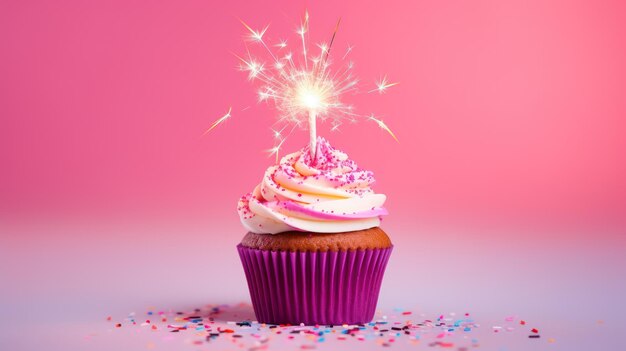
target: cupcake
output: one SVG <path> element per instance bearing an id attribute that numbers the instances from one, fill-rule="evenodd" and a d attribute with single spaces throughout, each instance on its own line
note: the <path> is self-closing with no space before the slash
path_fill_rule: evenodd
<path id="1" fill-rule="evenodd" d="M 259 322 L 275 324 L 357 324 L 369 322 L 373 318 L 385 269 L 393 247 L 388 235 L 379 227 L 381 218 L 388 213 L 383 206 L 387 196 L 374 193 L 370 186 L 374 183 L 373 172 L 361 169 L 345 153 L 333 148 L 325 139 L 318 137 L 313 154 L 308 147 L 282 158 L 279 164 L 268 168 L 261 182 L 252 192 L 243 196 L 238 203 L 238 210 L 243 226 L 249 231 L 237 247 L 243 265 L 255 313 Z"/>

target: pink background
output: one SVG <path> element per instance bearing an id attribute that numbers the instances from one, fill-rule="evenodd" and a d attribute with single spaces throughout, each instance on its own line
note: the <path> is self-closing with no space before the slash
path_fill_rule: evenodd
<path id="1" fill-rule="evenodd" d="M 432 310 L 469 308 L 530 314 L 554 329 L 565 320 L 583 331 L 584 320 L 607 319 L 624 306 L 615 300 L 626 292 L 623 284 L 626 214 L 626 5 L 619 1 L 404 1 L 375 2 L 217 1 L 1 1 L 0 8 L 0 274 L 9 287 L 0 293 L 2 308 L 22 317 L 77 323 L 96 319 L 116 309 L 122 312 L 156 303 L 181 304 L 228 302 L 248 299 L 234 246 L 244 234 L 235 210 L 237 198 L 254 187 L 271 161 L 262 151 L 272 146 L 270 127 L 276 115 L 272 109 L 255 103 L 255 93 L 230 53 L 243 51 L 241 18 L 257 29 L 271 22 L 266 38 L 295 40 L 293 32 L 305 7 L 310 10 L 312 39 L 327 41 L 338 17 L 343 17 L 335 48 L 340 51 L 353 44 L 352 56 L 365 91 L 383 74 L 401 83 L 383 95 L 362 95 L 348 98 L 363 113 L 380 115 L 401 140 L 399 144 L 371 123 L 360 123 L 330 134 L 326 125 L 319 131 L 377 177 L 376 191 L 387 194 L 390 213 L 383 225 L 396 244 L 380 305 L 408 304 Z M 234 117 L 205 137 L 200 135 L 232 105 Z M 306 144 L 306 132 L 297 132 L 284 146 L 293 151 Z M 3 330 L 1 341 L 18 348 L 21 333 Z M 577 318 L 569 315 L 574 305 L 583 312 Z"/>

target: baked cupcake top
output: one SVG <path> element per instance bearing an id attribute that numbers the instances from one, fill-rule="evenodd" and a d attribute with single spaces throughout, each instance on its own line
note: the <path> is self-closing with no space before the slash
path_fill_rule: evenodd
<path id="1" fill-rule="evenodd" d="M 357 250 L 384 249 L 392 246 L 391 241 L 385 232 L 379 227 L 376 227 L 367 229 L 342 233 L 341 234 L 331 233 L 289 232 L 285 232 L 274 235 L 265 235 L 248 232 L 242 240 L 241 245 L 248 248 L 273 251 L 286 251 L 290 252 L 297 251 L 336 251 Z"/>
<path id="2" fill-rule="evenodd" d="M 333 233 L 355 231 L 376 227 L 380 224 L 381 216 L 386 215 L 387 211 L 383 206 L 387 196 L 374 193 L 370 186 L 375 182 L 372 171 L 360 169 L 354 161 L 350 160 L 346 154 L 334 148 L 322 137 L 317 138 L 315 157 L 312 157 L 308 146 L 299 151 L 283 157 L 279 164 L 268 168 L 261 182 L 252 192 L 245 195 L 239 200 L 238 211 L 242 223 L 250 232 L 260 234 L 274 234 L 291 231 L 302 231 L 316 233 Z"/>

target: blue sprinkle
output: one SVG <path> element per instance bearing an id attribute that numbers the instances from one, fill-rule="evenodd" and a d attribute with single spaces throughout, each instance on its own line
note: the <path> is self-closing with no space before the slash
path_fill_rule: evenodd
<path id="1" fill-rule="evenodd" d="M 471 329 L 470 327 L 466 327 L 465 326 L 464 331 L 468 332 L 472 330 Z"/>

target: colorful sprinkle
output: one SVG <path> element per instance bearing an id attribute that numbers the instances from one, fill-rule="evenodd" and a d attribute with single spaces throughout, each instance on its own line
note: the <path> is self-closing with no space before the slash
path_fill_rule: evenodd
<path id="1" fill-rule="evenodd" d="M 317 325 L 307 326 L 301 323 L 294 325 L 275 325 L 256 322 L 250 304 L 209 306 L 191 311 L 158 312 L 159 318 L 146 319 L 131 313 L 114 327 L 121 328 L 123 324 L 139 332 L 163 333 L 161 338 L 154 334 L 157 339 L 169 342 L 176 340 L 186 344 L 198 346 L 208 343 L 214 343 L 213 347 L 222 348 L 228 344 L 242 350 L 255 351 L 270 351 L 275 343 L 289 343 L 287 348 L 307 350 L 329 348 L 333 342 L 345 343 L 346 348 L 373 345 L 403 349 L 408 345 L 419 345 L 421 341 L 430 347 L 451 349 L 459 351 L 473 350 L 481 346 L 474 335 L 481 330 L 481 325 L 469 317 L 469 313 L 457 314 L 453 312 L 426 318 L 426 314 L 417 314 L 418 318 L 405 317 L 417 315 L 413 312 L 398 308 L 385 315 L 378 310 L 374 320 L 366 324 L 352 325 L 344 324 L 340 326 L 326 325 Z M 498 320 L 507 322 L 503 325 L 493 325 L 484 331 L 503 332 L 512 333 L 516 332 L 509 322 L 517 322 L 517 317 L 508 316 Z M 539 328 L 531 328 L 527 339 L 540 339 Z M 502 336 L 489 333 L 503 343 Z M 159 348 L 154 340 L 149 348 Z M 150 316 L 157 314 L 151 310 L 145 313 Z M 555 343 L 555 338 L 548 338 L 548 343 Z M 110 316 L 105 319 L 110 322 L 115 316 Z M 519 320 L 520 324 L 525 325 L 527 321 Z M 277 348 L 285 348 L 285 345 L 277 345 Z"/>

